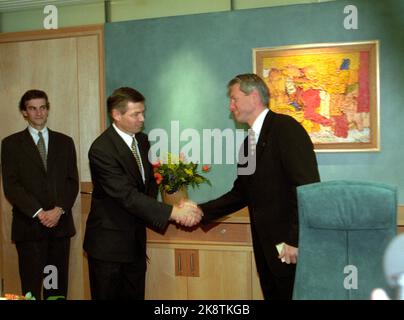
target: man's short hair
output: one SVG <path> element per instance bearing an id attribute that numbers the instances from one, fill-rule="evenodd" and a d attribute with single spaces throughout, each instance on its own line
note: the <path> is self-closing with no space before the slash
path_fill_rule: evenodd
<path id="1" fill-rule="evenodd" d="M 44 91 L 36 89 L 32 89 L 25 92 L 21 98 L 19 104 L 19 110 L 22 111 L 26 111 L 26 102 L 33 99 L 38 99 L 42 98 L 46 100 L 46 107 L 49 111 L 50 105 L 47 94 Z"/>
<path id="2" fill-rule="evenodd" d="M 145 102 L 145 97 L 141 93 L 134 89 L 129 87 L 122 87 L 113 91 L 113 93 L 108 97 L 107 102 L 107 109 L 109 114 L 111 114 L 112 110 L 115 109 L 119 111 L 122 114 L 126 112 L 128 102 Z"/>
<path id="3" fill-rule="evenodd" d="M 227 86 L 229 95 L 230 90 L 233 85 L 238 84 L 240 85 L 240 90 L 248 95 L 255 89 L 257 90 L 260 96 L 262 103 L 267 107 L 269 106 L 269 102 L 270 96 L 268 88 L 264 81 L 257 75 L 252 73 L 250 74 L 242 74 L 238 75 L 231 80 L 229 82 Z"/>

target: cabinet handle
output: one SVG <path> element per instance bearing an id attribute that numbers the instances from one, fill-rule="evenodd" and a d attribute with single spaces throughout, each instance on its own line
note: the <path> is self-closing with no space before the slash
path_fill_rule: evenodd
<path id="1" fill-rule="evenodd" d="M 178 266 L 178 273 L 182 273 L 181 262 L 181 254 L 178 254 L 178 264 L 177 262 Z"/>
<path id="2" fill-rule="evenodd" d="M 194 273 L 194 262 L 193 255 L 191 252 L 190 259 L 190 269 L 191 273 Z"/>

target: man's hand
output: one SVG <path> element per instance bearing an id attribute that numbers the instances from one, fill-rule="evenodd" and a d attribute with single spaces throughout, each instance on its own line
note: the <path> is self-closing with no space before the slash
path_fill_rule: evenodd
<path id="1" fill-rule="evenodd" d="M 62 208 L 58 207 L 54 207 L 53 209 L 47 211 L 43 210 L 39 213 L 38 212 L 38 217 L 41 223 L 45 226 L 49 228 L 55 227 L 58 223 L 63 211 Z"/>
<path id="2" fill-rule="evenodd" d="M 176 204 L 173 208 L 170 219 L 183 226 L 192 227 L 196 225 L 201 221 L 203 214 L 200 208 L 193 202 L 189 200 L 181 201 L 181 203 L 177 206 Z"/>
<path id="3" fill-rule="evenodd" d="M 298 253 L 298 248 L 293 246 L 288 245 L 285 243 L 282 251 L 278 257 L 278 258 L 282 260 L 283 259 L 285 263 L 289 264 L 291 263 L 296 265 Z"/>

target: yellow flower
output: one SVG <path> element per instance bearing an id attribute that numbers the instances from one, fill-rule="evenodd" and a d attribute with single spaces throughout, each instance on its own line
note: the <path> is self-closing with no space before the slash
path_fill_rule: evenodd
<path id="1" fill-rule="evenodd" d="M 178 156 L 167 153 L 166 161 L 160 160 L 153 164 L 154 175 L 158 183 L 159 190 L 163 190 L 169 193 L 173 193 L 180 189 L 181 187 L 191 185 L 192 187 L 199 186 L 199 184 L 206 182 L 210 185 L 210 181 L 206 178 L 197 172 L 198 164 L 191 162 L 186 162 L 185 158 L 182 154 Z"/>

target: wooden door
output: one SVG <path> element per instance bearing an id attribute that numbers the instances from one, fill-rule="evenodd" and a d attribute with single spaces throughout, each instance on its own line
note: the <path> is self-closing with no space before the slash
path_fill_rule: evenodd
<path id="1" fill-rule="evenodd" d="M 51 105 L 48 121 L 49 128 L 66 134 L 72 137 L 75 143 L 77 153 L 80 178 L 82 182 L 90 181 L 87 154 L 90 144 L 100 133 L 104 126 L 105 113 L 102 108 L 104 104 L 103 89 L 103 32 L 102 25 L 78 28 L 69 28 L 57 30 L 4 34 L 0 34 L 0 95 L 2 103 L 0 110 L 0 135 L 1 139 L 15 132 L 25 129 L 27 125 L 18 109 L 18 102 L 23 93 L 30 89 L 40 89 L 47 92 Z M 4 292 L 21 293 L 16 250 L 14 245 L 11 241 L 11 208 L 1 191 L 1 213 L 2 226 L 1 233 L 3 260 L 3 266 Z M 71 246 L 69 284 L 69 298 L 78 299 L 83 299 L 83 263 L 82 240 L 81 203 L 79 195 L 73 209 L 74 220 L 77 231 L 76 236 L 72 238 Z"/>

